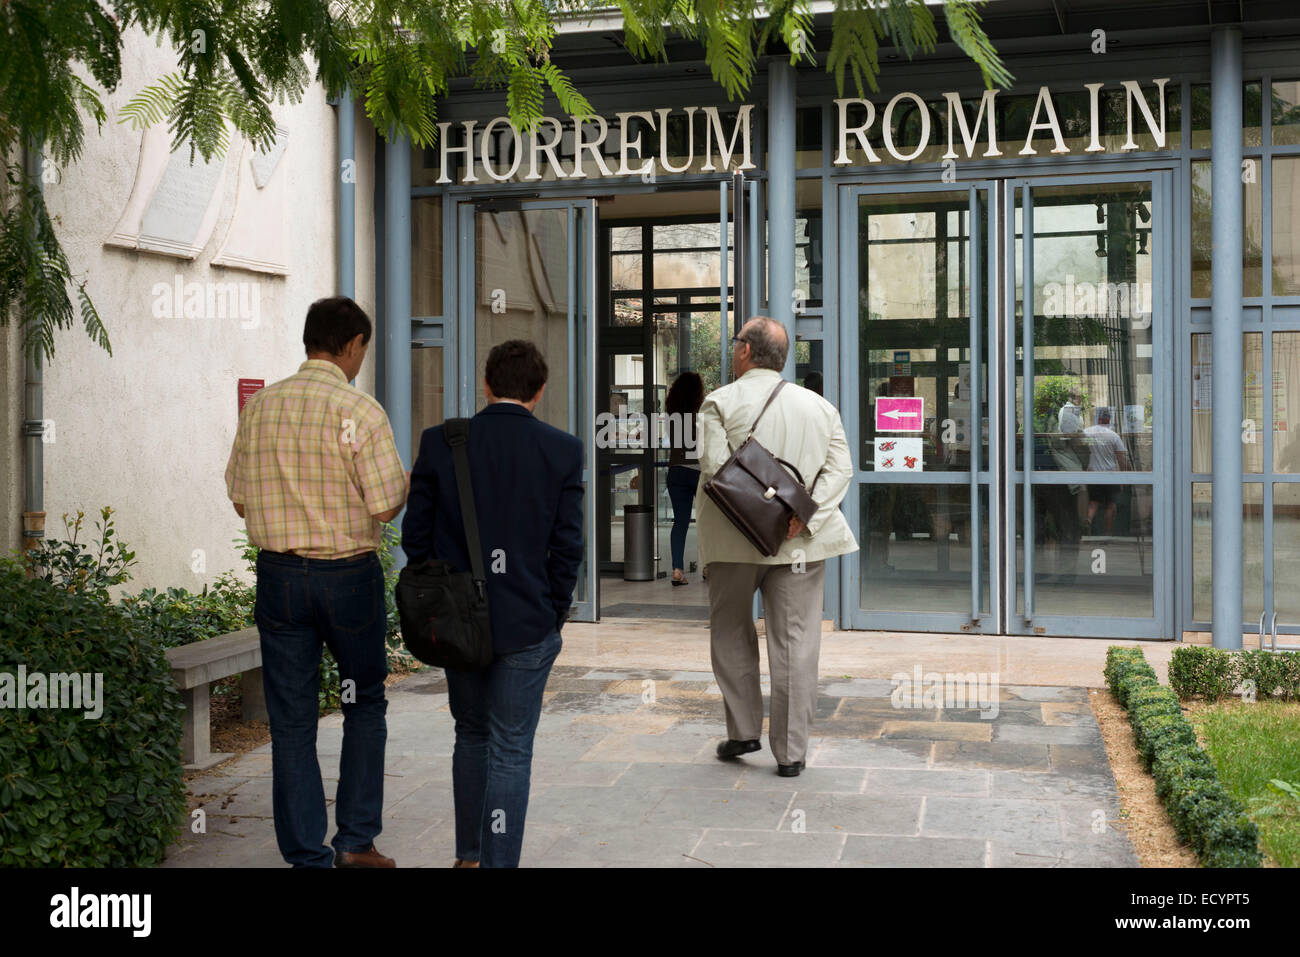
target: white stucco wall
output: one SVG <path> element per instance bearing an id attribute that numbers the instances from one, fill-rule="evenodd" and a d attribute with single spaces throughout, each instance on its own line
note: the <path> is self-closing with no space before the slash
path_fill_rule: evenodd
<path id="1" fill-rule="evenodd" d="M 240 563 L 232 540 L 243 527 L 226 497 L 223 475 L 237 420 L 237 379 L 254 377 L 270 383 L 294 372 L 303 359 L 302 322 L 311 301 L 336 293 L 336 116 L 319 87 L 310 88 L 301 103 L 275 107 L 276 118 L 290 133 L 286 154 L 288 275 L 281 277 L 210 265 L 225 236 L 234 211 L 237 179 L 233 157 L 225 176 L 220 214 L 207 247 L 192 261 L 103 245 L 131 193 L 142 135 L 117 121 L 119 108 L 142 87 L 175 67 L 173 54 L 136 30 L 126 36 L 122 84 L 104 100 L 110 119 L 97 137 L 91 124 L 84 157 L 47 188 L 48 202 L 74 270 L 84 278 L 112 339 L 112 357 L 94 345 L 78 330 L 62 334 L 45 377 L 45 415 L 55 423 L 56 441 L 45 448 L 45 492 L 48 535 L 60 534 L 62 513 L 84 510 L 90 520 L 104 504 L 113 506 L 118 534 L 136 553 L 138 562 L 127 590 L 175 585 L 195 590 Z M 153 306 L 156 283 L 174 284 L 178 275 L 185 283 L 258 283 L 260 309 L 256 327 L 237 318 L 155 318 Z M 357 200 L 357 299 L 374 320 L 372 127 L 358 113 Z M 357 384 L 373 392 L 373 362 L 368 359 Z"/>

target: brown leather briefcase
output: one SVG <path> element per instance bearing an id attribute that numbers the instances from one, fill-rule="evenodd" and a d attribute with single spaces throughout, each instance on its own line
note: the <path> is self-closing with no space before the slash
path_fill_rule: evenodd
<path id="1" fill-rule="evenodd" d="M 767 557 L 775 557 L 786 538 L 792 514 L 806 524 L 816 511 L 817 506 L 796 467 L 774 456 L 752 436 L 758 422 L 786 383 L 782 379 L 773 390 L 755 420 L 746 439 L 702 488 L 720 510 L 757 550 Z"/>

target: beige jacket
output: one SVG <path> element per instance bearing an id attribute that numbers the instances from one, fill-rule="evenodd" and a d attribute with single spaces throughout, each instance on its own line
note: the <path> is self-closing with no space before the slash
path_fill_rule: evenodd
<path id="1" fill-rule="evenodd" d="M 788 565 L 798 560 L 813 562 L 858 550 L 856 540 L 839 508 L 852 480 L 853 465 L 838 409 L 821 396 L 789 381 L 758 423 L 754 438 L 775 456 L 793 464 L 811 488 L 818 509 L 805 530 L 785 543 L 775 557 L 764 556 L 738 531 L 705 494 L 702 488 L 745 438 L 781 374 L 774 370 L 751 369 L 737 380 L 708 394 L 698 415 L 698 443 L 701 478 L 696 500 L 699 550 L 702 566 L 714 561 Z"/>

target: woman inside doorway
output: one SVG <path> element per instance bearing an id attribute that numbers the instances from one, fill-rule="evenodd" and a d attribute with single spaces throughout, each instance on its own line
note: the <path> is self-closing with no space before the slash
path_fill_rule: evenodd
<path id="1" fill-rule="evenodd" d="M 673 523 L 670 538 L 673 567 L 672 584 L 676 586 L 688 584 L 685 574 L 685 547 L 694 499 L 700 475 L 697 456 L 695 451 L 696 425 L 695 417 L 701 407 L 704 396 L 703 380 L 696 372 L 686 371 L 680 374 L 673 383 L 665 399 L 665 410 L 669 415 L 671 442 L 667 486 L 673 509 Z"/>

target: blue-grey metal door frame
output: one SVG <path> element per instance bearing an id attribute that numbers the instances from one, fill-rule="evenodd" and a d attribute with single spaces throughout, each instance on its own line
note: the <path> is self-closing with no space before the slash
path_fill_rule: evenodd
<path id="1" fill-rule="evenodd" d="M 584 556 L 580 572 L 580 598 L 573 603 L 571 618 L 580 621 L 597 621 L 599 609 L 595 487 L 596 386 L 597 276 L 597 201 L 593 198 L 525 201 L 527 209 L 559 209 L 567 212 L 568 356 L 568 430 L 582 439 L 584 448 L 583 474 Z M 475 414 L 475 387 L 480 370 L 475 369 L 477 301 L 475 213 L 480 204 L 471 199 L 456 203 L 456 218 L 458 254 L 457 371 L 454 394 L 446 400 L 450 415 L 471 416 Z"/>
<path id="2" fill-rule="evenodd" d="M 1006 519 L 1003 535 L 1005 595 L 1003 612 L 1009 634 L 1036 634 L 1118 638 L 1169 638 L 1174 636 L 1173 573 L 1175 546 L 1172 482 L 1159 480 L 1174 474 L 1173 437 L 1175 428 L 1173 404 L 1174 336 L 1171 174 L 1165 170 L 1129 174 L 1115 173 L 1015 179 L 1006 181 L 1001 218 L 1008 224 L 1001 237 L 1004 300 L 999 311 L 1006 321 L 1000 358 L 1006 373 L 1002 378 L 1002 463 L 1006 477 L 1003 509 Z M 1017 234 L 1015 227 L 1018 195 L 1022 212 L 1022 236 L 1033 237 L 1033 190 L 1057 186 L 1104 186 L 1118 183 L 1148 183 L 1152 199 L 1152 330 L 1153 460 L 1150 471 L 1114 473 L 1052 471 L 1049 484 L 1150 484 L 1153 496 L 1152 523 L 1153 614 L 1143 617 L 1042 615 L 1035 612 L 1033 592 L 1034 535 L 1032 486 L 1048 482 L 1035 478 L 1032 466 L 1033 443 L 1032 386 L 1022 389 L 1023 461 L 1016 461 L 1015 364 L 1018 360 L 1024 383 L 1033 383 L 1033 348 L 1026 348 L 1016 357 L 1014 328 L 1016 304 Z M 1034 289 L 1032 242 L 1019 244 L 1023 289 Z M 1032 305 L 1021 314 L 1023 342 L 1032 343 Z M 1023 538 L 1023 569 L 1017 568 L 1016 537 Z M 1024 490 L 1020 515 L 1016 508 L 1017 490 Z"/>
<path id="3" fill-rule="evenodd" d="M 982 390 L 980 359 L 983 342 L 994 343 L 996 291 L 986 277 L 997 275 L 993 265 L 980 262 L 980 245 L 967 238 L 970 273 L 967 306 L 970 330 L 972 431 L 970 468 L 967 472 L 877 473 L 862 469 L 860 465 L 862 424 L 854 413 L 845 417 L 845 428 L 855 464 L 854 479 L 841 507 L 851 527 L 860 533 L 862 522 L 861 490 L 867 485 L 885 484 L 969 486 L 971 505 L 971 571 L 969 595 L 961 610 L 948 612 L 872 611 L 861 609 L 862 568 L 860 551 L 848 561 L 847 593 L 841 607 L 853 629 L 916 631 L 1001 631 L 996 598 L 1000 587 L 996 547 L 990 554 L 989 594 L 994 597 L 987 606 L 982 600 L 986 584 L 981 581 L 981 564 L 986 545 L 981 527 L 981 492 L 985 493 L 989 508 L 989 529 L 999 528 L 1000 515 L 999 497 L 993 493 L 996 469 L 981 468 L 980 405 Z M 846 401 L 860 395 L 859 355 L 860 347 L 858 244 L 858 198 L 867 195 L 967 192 L 972 236 L 980 221 L 981 200 L 988 215 L 985 227 L 990 257 L 996 252 L 992 180 L 965 183 L 898 183 L 890 185 L 844 185 L 839 192 L 839 301 L 838 328 L 840 389 Z M 990 428 L 990 464 L 999 462 L 999 435 Z M 990 378 L 994 376 L 995 349 L 989 348 Z M 996 534 L 991 534 L 990 548 L 996 540 Z"/>

